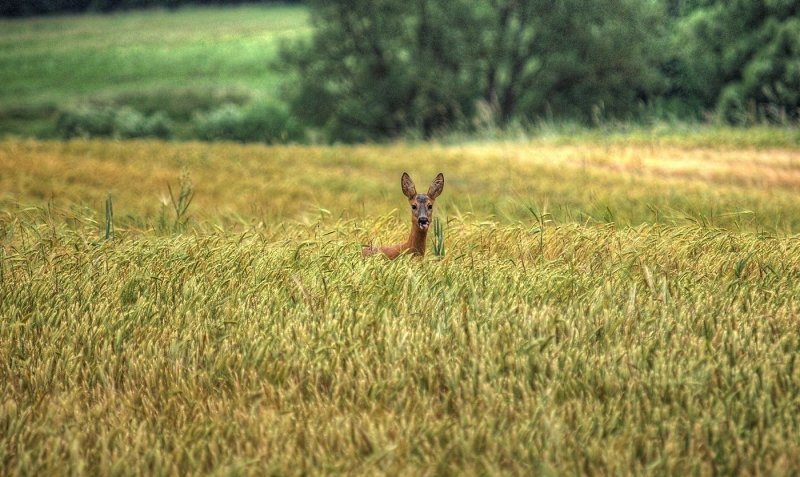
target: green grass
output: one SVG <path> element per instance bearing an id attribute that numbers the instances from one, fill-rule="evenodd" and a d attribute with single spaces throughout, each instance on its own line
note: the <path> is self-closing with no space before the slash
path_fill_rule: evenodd
<path id="1" fill-rule="evenodd" d="M 308 30 L 307 11 L 302 7 L 276 6 L 249 6 L 237 8 L 185 8 L 174 12 L 161 10 L 102 15 L 63 16 L 17 20 L 0 20 L 0 131 L 0 135 L 7 133 L 44 132 L 56 109 L 70 104 L 90 102 L 118 105 L 125 104 L 145 111 L 156 107 L 178 115 L 224 102 L 256 97 L 277 98 L 280 76 L 271 66 L 280 40 L 304 34 Z"/>
<path id="2" fill-rule="evenodd" d="M 673 121 L 669 122 L 656 120 L 652 122 L 635 123 L 613 122 L 591 127 L 572 122 L 536 122 L 527 126 L 512 126 L 505 130 L 486 128 L 470 133 L 455 132 L 444 135 L 439 141 L 445 144 L 472 144 L 506 142 L 534 141 L 556 145 L 579 145 L 589 143 L 613 146 L 636 144 L 640 146 L 661 147 L 694 147 L 737 148 L 742 149 L 755 148 L 759 149 L 787 147 L 794 148 L 800 145 L 800 127 L 788 125 L 781 126 L 764 124 L 750 127 L 734 127 L 712 122 L 706 123 Z"/>
<path id="3" fill-rule="evenodd" d="M 791 475 L 800 473 L 800 338 L 797 332 L 800 306 L 800 211 L 796 200 L 798 149 L 661 145 L 632 140 L 607 142 L 331 147 L 275 147 L 143 141 L 0 141 L 0 379 L 0 475 L 102 474 L 367 475 L 604 475 Z M 408 234 L 408 215 L 398 179 L 405 168 L 421 187 L 441 169 L 447 181 L 435 213 L 444 227 L 445 257 L 361 258 L 362 242 L 397 243 Z M 183 213 L 172 212 L 170 187 L 180 210 L 180 190 L 193 198 Z"/>

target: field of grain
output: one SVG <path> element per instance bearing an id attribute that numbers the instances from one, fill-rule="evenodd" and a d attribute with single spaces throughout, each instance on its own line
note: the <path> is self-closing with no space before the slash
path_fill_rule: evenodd
<path id="1" fill-rule="evenodd" d="M 192 143 L 5 140 L 0 147 L 0 475 L 103 474 L 359 475 L 596 474 L 791 474 L 800 472 L 800 367 L 795 365 L 800 346 L 800 205 L 797 200 L 800 154 L 798 147 L 763 148 L 745 132 L 733 132 L 736 140 L 681 142 L 630 137 L 595 141 L 549 140 L 509 143 L 335 147 L 274 147 Z M 408 214 L 398 181 L 404 169 L 421 185 L 442 170 L 447 180 L 435 214 L 444 222 L 445 257 L 362 259 L 359 244 L 399 242 L 408 232 Z M 177 214 L 172 199 L 182 189 L 194 195 L 183 215 Z"/>

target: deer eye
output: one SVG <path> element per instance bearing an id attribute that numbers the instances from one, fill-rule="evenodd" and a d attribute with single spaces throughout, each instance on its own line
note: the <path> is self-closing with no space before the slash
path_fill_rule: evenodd
<path id="1" fill-rule="evenodd" d="M 417 210 L 417 205 L 412 205 L 412 209 L 415 210 Z"/>
<path id="2" fill-rule="evenodd" d="M 430 204 L 427 206 L 428 210 L 432 210 L 433 206 L 434 205 Z"/>

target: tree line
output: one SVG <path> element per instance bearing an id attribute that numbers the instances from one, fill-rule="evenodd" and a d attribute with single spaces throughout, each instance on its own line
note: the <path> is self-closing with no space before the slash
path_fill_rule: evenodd
<path id="1" fill-rule="evenodd" d="M 526 126 L 541 121 L 575 121 L 592 125 L 609 121 L 694 120 L 711 118 L 733 124 L 768 122 L 797 124 L 800 119 L 800 2 L 793 0 L 304 0 L 310 11 L 313 34 L 282 44 L 277 65 L 286 73 L 285 96 L 294 128 L 312 129 L 327 140 L 353 142 L 411 135 L 430 137 L 450 130 L 471 131 L 484 127 Z M 186 4 L 234 4 L 247 0 L 8 0 L 0 3 L 0 14 L 8 16 L 58 12 L 107 11 L 144 7 L 176 7 Z"/>
<path id="2" fill-rule="evenodd" d="M 315 34 L 283 47 L 282 63 L 292 77 L 288 93 L 291 109 L 305 123 L 325 133 L 331 140 L 354 141 L 371 140 L 415 132 L 426 137 L 454 128 L 471 129 L 488 122 L 501 127 L 547 119 L 575 120 L 590 123 L 611 120 L 635 121 L 656 118 L 699 119 L 709 115 L 737 125 L 755 121 L 787 122 L 800 120 L 800 2 L 793 0 L 422 0 L 308 0 Z"/>

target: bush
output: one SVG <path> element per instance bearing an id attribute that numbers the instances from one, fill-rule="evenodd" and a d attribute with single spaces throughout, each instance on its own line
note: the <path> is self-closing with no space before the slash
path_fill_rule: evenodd
<path id="1" fill-rule="evenodd" d="M 224 139 L 235 140 L 241 140 L 238 135 L 239 126 L 243 121 L 242 108 L 231 104 L 227 104 L 219 108 L 208 113 L 196 115 L 193 122 L 194 135 L 200 139 L 205 140 L 220 140 Z"/>
<path id="2" fill-rule="evenodd" d="M 164 113 L 160 112 L 147 116 L 131 108 L 118 109 L 109 107 L 97 107 L 83 105 L 60 112 L 57 122 L 56 129 L 59 136 L 65 139 L 77 137 L 107 137 L 130 138 L 154 137 L 166 139 L 172 136 L 172 124 L 170 120 Z"/>
<path id="3" fill-rule="evenodd" d="M 748 113 L 746 106 L 747 100 L 740 85 L 733 84 L 726 87 L 722 90 L 717 108 L 718 113 L 721 119 L 725 122 L 732 125 L 744 125 L 755 120 Z"/>
<path id="4" fill-rule="evenodd" d="M 242 142 L 285 143 L 302 141 L 304 137 L 304 130 L 286 109 L 274 104 L 261 102 L 243 106 L 228 103 L 207 113 L 199 113 L 194 116 L 191 126 L 191 137 L 203 140 L 228 140 Z M 123 139 L 152 137 L 166 139 L 173 136 L 173 122 L 164 112 L 160 111 L 147 115 L 133 108 L 127 107 L 118 108 L 107 106 L 82 105 L 60 111 L 56 127 L 57 135 L 64 139 L 79 137 L 111 137 Z"/>
<path id="5" fill-rule="evenodd" d="M 701 101 L 701 108 L 715 108 L 721 119 L 730 124 L 742 124 L 759 121 L 778 123 L 800 120 L 800 11 L 800 3 L 788 1 L 756 2 L 715 0 L 705 2 L 676 24 L 674 41 L 675 62 L 670 65 L 674 90 L 687 98 Z"/>
<path id="6" fill-rule="evenodd" d="M 117 112 L 115 120 L 116 136 L 123 138 L 132 138 L 155 137 L 163 139 L 168 139 L 171 135 L 171 122 L 167 116 L 162 112 L 158 112 L 148 117 L 135 110 L 129 108 L 125 108 Z"/>
<path id="7" fill-rule="evenodd" d="M 293 117 L 283 108 L 271 103 L 258 102 L 242 107 L 230 104 L 225 105 L 208 113 L 196 115 L 193 122 L 194 135 L 199 139 L 212 141 L 217 140 L 227 140 L 243 142 L 263 142 L 269 144 L 303 141 L 304 135 L 303 129 Z"/>
<path id="8" fill-rule="evenodd" d="M 225 104 L 243 105 L 253 101 L 253 92 L 243 88 L 169 87 L 143 90 L 127 91 L 111 95 L 95 96 L 92 101 L 98 104 L 120 107 L 124 106 L 132 108 L 146 115 L 163 112 L 176 122 L 190 121 L 197 112 L 202 111 L 208 112 Z"/>
<path id="9" fill-rule="evenodd" d="M 114 110 L 110 108 L 95 108 L 87 106 L 79 106 L 79 107 L 68 109 L 60 112 L 56 126 L 57 133 L 64 139 L 68 139 L 76 137 L 104 137 L 111 136 L 114 130 L 115 114 Z"/>

